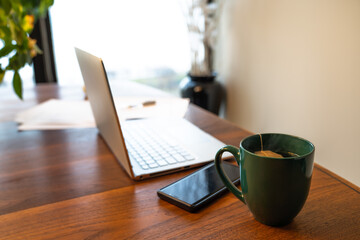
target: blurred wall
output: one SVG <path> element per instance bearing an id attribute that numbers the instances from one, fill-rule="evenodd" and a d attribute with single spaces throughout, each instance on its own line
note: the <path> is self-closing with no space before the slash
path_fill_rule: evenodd
<path id="1" fill-rule="evenodd" d="M 223 74 L 227 90 L 227 103 L 226 118 L 235 123 L 255 133 L 264 132 L 279 132 L 297 135 L 313 142 L 316 147 L 315 161 L 325 167 L 360 187 L 360 0 L 229 0 L 224 7 L 221 22 L 221 30 L 217 60 L 218 71 Z"/>

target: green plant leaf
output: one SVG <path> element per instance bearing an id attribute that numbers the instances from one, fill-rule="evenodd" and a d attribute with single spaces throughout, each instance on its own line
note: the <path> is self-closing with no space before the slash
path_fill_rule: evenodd
<path id="1" fill-rule="evenodd" d="M 0 61 L 4 58 L 8 58 L 8 63 L 6 67 L 0 67 L 0 83 L 2 82 L 6 71 L 14 71 L 13 81 L 12 82 L 14 91 L 21 100 L 22 98 L 22 81 L 18 71 L 27 64 L 31 64 L 32 58 L 37 54 L 41 53 L 41 51 L 36 44 L 34 46 L 33 42 L 29 42 L 29 34 L 32 29 L 32 19 L 28 15 L 34 16 L 35 23 L 40 16 L 45 16 L 49 7 L 54 4 L 54 0 L 0 0 Z"/>
<path id="2" fill-rule="evenodd" d="M 7 67 L 7 70 L 12 70 L 17 71 L 24 67 L 27 61 L 27 53 L 22 53 L 18 51 L 17 52 L 17 53 L 9 59 L 9 63 Z"/>
<path id="3" fill-rule="evenodd" d="M 5 75 L 6 70 L 5 72 L 4 70 L 0 68 L 0 85 L 2 83 Z"/>
<path id="4" fill-rule="evenodd" d="M 10 45 L 12 40 L 11 36 L 11 32 L 10 29 L 6 26 L 0 26 L 0 37 L 3 43 L 5 44 L 9 44 L 10 42 Z"/>
<path id="5" fill-rule="evenodd" d="M 15 48 L 13 45 L 6 45 L 1 49 L 0 50 L 0 58 L 5 56 L 12 52 Z"/>
<path id="6" fill-rule="evenodd" d="M 20 76 L 18 72 L 19 71 L 15 71 L 14 73 L 13 80 L 12 82 L 14 91 L 18 97 L 22 100 L 23 100 L 23 98 L 22 93 L 23 95 L 22 81 Z"/>
<path id="7" fill-rule="evenodd" d="M 11 1 L 7 0 L 0 0 L 0 4 L 2 9 L 3 9 L 6 14 L 8 14 L 10 12 L 11 8 Z"/>
<path id="8" fill-rule="evenodd" d="M 40 3 L 39 9 L 39 13 L 41 17 L 45 16 L 47 12 L 48 8 L 54 4 L 54 0 L 42 0 Z"/>

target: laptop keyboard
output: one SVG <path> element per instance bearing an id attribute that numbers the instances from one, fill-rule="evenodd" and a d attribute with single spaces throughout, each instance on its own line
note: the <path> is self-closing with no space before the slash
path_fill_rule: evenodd
<path id="1" fill-rule="evenodd" d="M 195 157 L 192 155 L 177 143 L 172 140 L 160 135 L 154 131 L 148 128 L 141 124 L 126 124 L 126 127 L 124 127 L 123 131 L 125 142 L 129 155 L 130 161 L 136 161 L 144 170 L 156 168 L 178 163 L 195 160 Z"/>

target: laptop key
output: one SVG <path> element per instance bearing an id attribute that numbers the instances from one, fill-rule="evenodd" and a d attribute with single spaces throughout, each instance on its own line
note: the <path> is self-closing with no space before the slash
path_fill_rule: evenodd
<path id="1" fill-rule="evenodd" d="M 149 167 L 148 165 L 140 165 L 142 169 L 146 170 L 150 168 Z"/>
<path id="2" fill-rule="evenodd" d="M 170 157 L 169 157 L 165 159 L 169 164 L 173 164 L 177 162 L 174 158 Z"/>
<path id="3" fill-rule="evenodd" d="M 166 153 L 160 155 L 164 158 L 167 158 L 171 156 L 170 154 Z"/>
<path id="4" fill-rule="evenodd" d="M 179 162 L 182 162 L 187 160 L 182 156 L 179 154 L 175 154 L 171 156 L 174 158 Z"/>
<path id="5" fill-rule="evenodd" d="M 160 155 L 158 153 L 154 152 L 155 153 L 150 153 L 150 156 L 153 158 L 159 157 Z"/>
<path id="6" fill-rule="evenodd" d="M 146 163 L 149 164 L 155 163 L 156 162 L 152 159 L 150 160 L 146 160 Z"/>
<path id="7" fill-rule="evenodd" d="M 165 166 L 169 164 L 164 160 L 160 160 L 156 162 L 161 166 Z"/>
<path id="8" fill-rule="evenodd" d="M 159 155 L 153 158 L 156 162 L 157 162 L 161 160 L 164 160 L 162 159 L 164 158 Z"/>
<path id="9" fill-rule="evenodd" d="M 147 156 L 141 158 L 145 161 L 145 162 L 153 160 L 152 159 L 152 157 L 147 155 Z"/>
<path id="10" fill-rule="evenodd" d="M 154 168 L 160 166 L 155 162 L 150 164 L 149 165 L 150 168 Z"/>
<path id="11" fill-rule="evenodd" d="M 137 161 L 139 165 L 146 165 L 146 162 L 142 160 L 135 160 Z"/>

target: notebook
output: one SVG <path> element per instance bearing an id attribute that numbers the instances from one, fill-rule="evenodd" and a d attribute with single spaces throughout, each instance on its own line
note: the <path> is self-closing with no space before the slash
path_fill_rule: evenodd
<path id="1" fill-rule="evenodd" d="M 179 171 L 199 166 L 213 160 L 218 149 L 226 145 L 200 129 L 185 119 L 183 118 L 172 118 L 162 117 L 124 121 L 118 116 L 110 88 L 105 68 L 102 59 L 75 47 L 75 50 L 85 85 L 88 97 L 98 130 L 108 146 L 118 161 L 132 179 L 140 180 Z"/>

